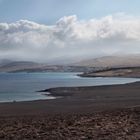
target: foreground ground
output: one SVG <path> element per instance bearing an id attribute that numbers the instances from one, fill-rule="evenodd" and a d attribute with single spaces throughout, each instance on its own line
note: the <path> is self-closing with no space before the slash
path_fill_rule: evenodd
<path id="1" fill-rule="evenodd" d="M 52 95 L 64 98 L 59 98 L 55 100 L 44 100 L 28 102 L 0 103 L 0 139 L 5 140 L 23 140 L 69 140 L 105 140 L 136 140 L 140 139 L 140 83 L 138 82 L 136 83 L 121 85 L 106 86 L 88 87 L 62 88 L 57 88 L 46 90 L 52 93 Z"/>
<path id="2" fill-rule="evenodd" d="M 19 140 L 25 139 L 23 140 L 136 140 L 140 139 L 140 110 L 138 109 L 126 109 L 124 110 L 118 110 L 99 113 L 90 114 L 74 114 L 68 115 L 64 114 L 54 115 L 45 115 L 17 117 L 0 117 L 0 139 L 14 140 L 18 139 Z"/>

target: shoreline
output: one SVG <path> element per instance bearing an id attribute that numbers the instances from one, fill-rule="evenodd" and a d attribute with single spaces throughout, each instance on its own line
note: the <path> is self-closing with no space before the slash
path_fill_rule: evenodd
<path id="1" fill-rule="evenodd" d="M 86 72 L 79 75 L 79 76 L 84 77 L 120 77 L 124 78 L 122 77 L 128 78 L 126 77 L 131 78 L 140 78 L 140 67 L 120 67 L 116 68 L 108 68 L 95 71 L 91 72 L 87 72 L 86 74 Z"/>
<path id="2" fill-rule="evenodd" d="M 13 116 L 20 115 L 24 115 L 45 114 L 57 114 L 62 113 L 66 114 L 77 113 L 93 113 L 97 111 L 100 111 L 125 108 L 131 108 L 132 106 L 136 106 L 140 105 L 140 94 L 139 96 L 140 90 L 140 82 L 136 82 L 132 83 L 123 84 L 115 85 L 96 86 L 82 87 L 61 87 L 48 89 L 43 91 L 50 92 L 50 96 L 58 97 L 56 99 L 50 100 L 45 100 L 47 99 L 41 100 L 13 102 L 0 103 L 0 116 L 4 116 L 4 115 L 8 116 L 13 115 Z"/>
<path id="3" fill-rule="evenodd" d="M 59 99 L 59 97 L 64 98 L 68 96 L 71 96 L 72 98 L 73 94 L 72 92 L 82 92 L 82 90 L 86 91 L 87 90 L 93 90 L 101 88 L 117 87 L 131 85 L 129 86 L 133 85 L 137 85 L 139 84 L 140 86 L 140 81 L 136 81 L 136 82 L 127 83 L 123 84 L 119 84 L 107 85 L 103 85 L 89 86 L 85 86 L 69 87 L 58 87 L 50 88 L 43 90 L 37 91 L 37 92 L 43 93 L 43 95 L 51 96 L 56 97 L 57 100 L 57 96 Z M 46 91 L 46 95 L 45 93 Z"/>
<path id="4" fill-rule="evenodd" d="M 42 94 L 40 95 L 46 96 L 46 95 L 50 97 L 53 97 L 48 99 L 43 99 L 27 100 L 22 100 L 24 101 L 20 100 L 21 101 L 16 100 L 8 101 L 4 101 L 0 102 L 0 104 L 7 103 L 14 103 L 27 102 L 42 101 L 54 100 L 67 97 L 67 96 L 71 96 L 72 95 L 68 92 L 67 91 L 65 95 L 63 90 L 62 93 L 60 95 L 58 94 L 59 90 L 61 90 L 61 89 L 66 91 L 66 90 L 70 91 L 71 88 L 73 90 L 78 89 L 76 90 L 80 89 L 93 88 L 95 87 L 96 88 L 112 86 L 120 86 L 124 85 L 131 84 L 139 83 L 140 81 L 135 81 L 137 82 L 133 82 L 120 84 L 104 85 L 87 86 L 79 86 L 73 87 L 75 86 L 65 87 L 58 87 L 50 88 L 43 90 L 35 91 Z M 130 77 L 116 77 L 119 78 L 132 78 Z M 110 77 L 113 78 L 117 78 L 115 77 Z M 102 77 L 105 78 L 107 77 Z M 91 78 L 93 78 L 92 76 Z M 102 78 L 101 76 L 100 78 Z M 58 92 L 56 92 L 57 90 Z"/>
<path id="5" fill-rule="evenodd" d="M 140 125 L 139 121 L 140 115 L 140 82 L 131 83 L 118 85 L 114 85 L 82 87 L 65 87 L 49 89 L 53 95 L 58 97 L 63 95 L 63 98 L 58 98 L 54 100 L 43 100 L 29 101 L 6 103 L 0 103 L 0 139 L 6 140 L 9 139 L 31 139 L 35 140 L 50 139 L 50 140 L 61 139 L 83 140 L 85 139 L 94 140 L 92 139 L 99 140 L 103 139 L 106 140 L 128 139 L 135 140 L 140 139 Z"/>

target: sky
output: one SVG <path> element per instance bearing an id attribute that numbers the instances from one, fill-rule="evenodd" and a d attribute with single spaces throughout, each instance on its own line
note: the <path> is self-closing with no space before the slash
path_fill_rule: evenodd
<path id="1" fill-rule="evenodd" d="M 99 18 L 105 16 L 112 14 L 119 13 L 125 13 L 127 14 L 139 16 L 140 11 L 139 4 L 140 6 L 140 1 L 138 0 L 0 0 L 0 22 L 14 22 L 23 19 L 29 20 L 40 23 L 47 24 L 55 24 L 55 22 L 59 19 L 64 16 L 75 15 L 77 15 L 78 18 L 83 19 Z"/>
<path id="2" fill-rule="evenodd" d="M 140 10 L 139 6 L 140 4 L 140 0 L 72 0 L 0 0 L 0 59 L 25 60 L 33 61 L 50 62 L 72 62 L 78 60 L 101 57 L 110 55 L 139 54 L 140 52 Z"/>

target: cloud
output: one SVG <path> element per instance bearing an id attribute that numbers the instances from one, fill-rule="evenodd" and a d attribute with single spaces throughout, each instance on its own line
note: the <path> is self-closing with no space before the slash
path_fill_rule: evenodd
<path id="1" fill-rule="evenodd" d="M 44 25 L 33 22 L 26 20 L 21 20 L 14 23 L 0 23 L 0 58 L 2 59 L 6 58 L 20 60 L 29 60 L 49 62 L 54 61 L 65 61 L 67 60 L 72 61 L 76 59 L 80 59 L 92 57 L 97 57 L 107 55 L 117 54 L 138 53 L 140 52 L 140 18 L 138 17 L 129 16 L 124 14 L 115 14 L 117 15 L 112 15 L 104 17 L 100 19 L 91 19 L 87 21 L 83 20 L 78 20 L 77 16 L 74 15 L 72 16 L 63 17 L 57 21 L 55 25 Z"/>

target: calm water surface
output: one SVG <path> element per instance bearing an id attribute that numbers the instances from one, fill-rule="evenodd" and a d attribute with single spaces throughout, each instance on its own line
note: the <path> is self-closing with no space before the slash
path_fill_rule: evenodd
<path id="1" fill-rule="evenodd" d="M 47 99 L 53 99 L 53 97 L 49 97 L 35 91 L 55 87 L 76 86 L 89 86 L 102 85 L 106 85 L 121 84 L 133 82 L 140 81 L 140 79 L 132 78 L 83 78 L 76 76 L 79 73 L 0 73 L 0 102 L 10 102 L 15 100 L 16 101 L 26 101 L 30 100 Z"/>

